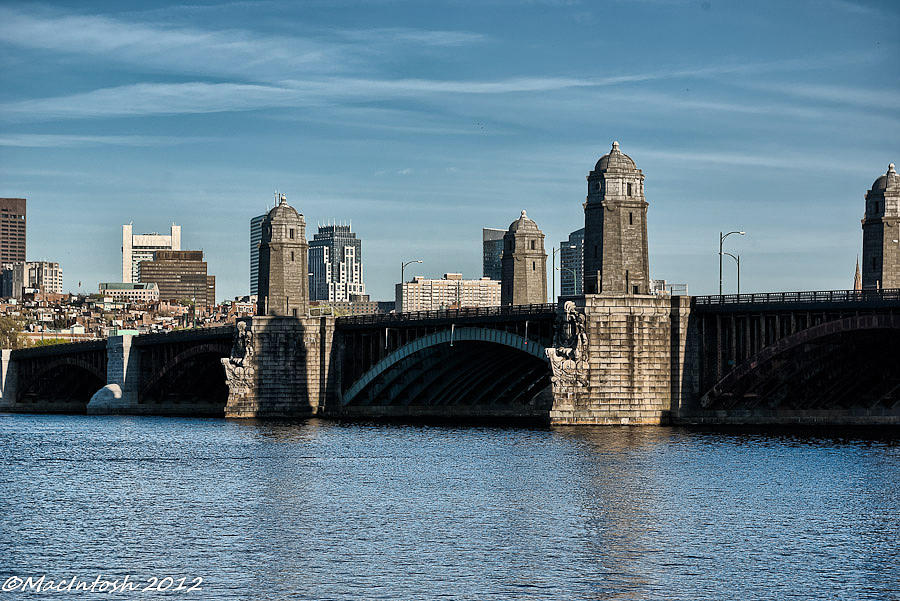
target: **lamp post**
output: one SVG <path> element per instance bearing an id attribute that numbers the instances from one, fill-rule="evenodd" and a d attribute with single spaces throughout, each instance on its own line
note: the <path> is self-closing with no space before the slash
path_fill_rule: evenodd
<path id="1" fill-rule="evenodd" d="M 404 283 L 404 271 L 406 266 L 414 263 L 418 263 L 420 264 L 424 262 L 421 260 L 416 259 L 408 261 L 401 263 L 401 279 L 400 283 L 401 287 L 400 297 L 401 305 L 400 309 L 403 310 L 403 289 L 402 287 Z"/>
<path id="2" fill-rule="evenodd" d="M 737 269 L 737 294 L 740 295 L 740 272 L 741 274 L 740 263 L 741 265 L 740 255 L 736 255 L 726 252 L 722 253 L 730 257 L 736 261 Z"/>
<path id="3" fill-rule="evenodd" d="M 577 292 L 577 274 L 575 270 L 567 267 L 563 267 L 561 266 L 555 269 L 559 270 L 562 271 L 562 270 L 566 270 L 572 273 L 573 279 L 573 286 L 576 290 Z"/>
<path id="4" fill-rule="evenodd" d="M 723 245 L 725 238 L 733 234 L 745 235 L 745 231 L 732 231 L 724 234 L 720 231 L 720 238 L 719 261 L 719 295 L 722 296 L 722 273 L 723 251 Z"/>
<path id="5" fill-rule="evenodd" d="M 564 249 L 575 249 L 578 247 L 574 245 L 567 245 L 567 246 L 554 247 L 552 251 L 552 272 L 553 280 L 552 297 L 551 302 L 555 303 L 557 298 L 556 293 L 556 278 L 555 273 L 557 269 L 556 266 L 556 254 Z M 576 291 L 577 293 L 577 286 L 575 286 Z"/>

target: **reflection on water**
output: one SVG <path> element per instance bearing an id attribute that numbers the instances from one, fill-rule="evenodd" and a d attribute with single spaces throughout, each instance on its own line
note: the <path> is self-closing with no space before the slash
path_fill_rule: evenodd
<path id="1" fill-rule="evenodd" d="M 546 429 L 339 424 L 320 421 L 289 423 L 152 418 L 0 415 L 0 575 L 104 576 L 203 576 L 203 598 L 218 599 L 512 599 L 647 599 L 896 598 L 900 587 L 900 449 L 895 438 L 723 432 L 658 428 Z"/>

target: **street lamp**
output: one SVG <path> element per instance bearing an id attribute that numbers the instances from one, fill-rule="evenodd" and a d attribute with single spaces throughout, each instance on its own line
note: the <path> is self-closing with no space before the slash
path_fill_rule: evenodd
<path id="1" fill-rule="evenodd" d="M 552 299 L 551 300 L 555 303 L 557 299 L 556 292 L 556 278 L 555 273 L 557 269 L 556 266 L 556 258 L 557 252 L 561 252 L 562 248 L 569 249 L 575 249 L 578 247 L 574 245 L 569 245 L 565 247 L 561 246 L 558 248 L 554 247 L 552 251 L 552 264 L 553 268 L 552 272 L 553 278 Z M 577 291 L 577 285 L 576 287 L 576 293 Z"/>
<path id="2" fill-rule="evenodd" d="M 403 293 L 404 275 L 404 271 L 406 266 L 414 263 L 419 263 L 420 265 L 424 261 L 416 259 L 417 260 L 412 260 L 401 263 L 401 279 L 400 283 L 401 287 L 401 292 L 400 296 L 401 306 L 400 308 L 402 312 L 403 306 Z"/>
<path id="3" fill-rule="evenodd" d="M 577 275 L 575 269 L 559 266 L 561 267 L 555 268 L 558 270 L 563 271 L 561 270 L 566 270 L 572 273 L 573 279 L 573 287 L 577 292 Z M 555 272 L 554 270 L 554 274 L 555 276 Z"/>
<path id="4" fill-rule="evenodd" d="M 737 265 L 737 294 L 740 295 L 740 275 L 741 271 L 740 266 L 741 262 L 740 255 L 734 255 L 725 251 L 723 254 L 728 256 L 735 260 Z"/>
<path id="5" fill-rule="evenodd" d="M 723 248 L 724 239 L 733 234 L 745 235 L 745 231 L 732 231 L 724 234 L 720 231 L 720 238 L 719 261 L 719 295 L 722 296 L 722 270 Z"/>

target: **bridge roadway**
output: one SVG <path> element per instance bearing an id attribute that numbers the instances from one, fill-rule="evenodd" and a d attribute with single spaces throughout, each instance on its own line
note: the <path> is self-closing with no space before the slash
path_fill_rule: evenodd
<path id="1" fill-rule="evenodd" d="M 410 417 L 524 417 L 562 423 L 817 423 L 900 424 L 900 290 L 772 293 L 697 297 L 593 296 L 572 298 L 568 322 L 561 305 L 531 305 L 353 317 L 253 318 L 245 343 L 236 340 L 234 327 L 199 329 L 3 352 L 0 410 L 31 412 L 121 412 L 125 413 L 253 416 Z M 581 324 L 584 336 L 573 342 L 573 324 Z M 559 357 L 554 366 L 547 353 Z"/>

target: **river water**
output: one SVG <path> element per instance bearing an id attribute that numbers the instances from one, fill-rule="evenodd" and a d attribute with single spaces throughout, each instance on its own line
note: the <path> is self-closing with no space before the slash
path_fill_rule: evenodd
<path id="1" fill-rule="evenodd" d="M 186 578 L 184 588 L 202 577 L 201 590 L 94 595 L 89 598 L 292 599 L 710 599 L 900 599 L 900 439 L 897 434 L 748 432 L 655 428 L 580 428 L 462 427 L 304 422 L 249 422 L 197 419 L 0 414 L 0 576 L 94 579 Z M 80 594 L 56 592 L 38 598 L 76 599 Z M 0 593 L 3 598 L 34 598 L 22 593 Z"/>

